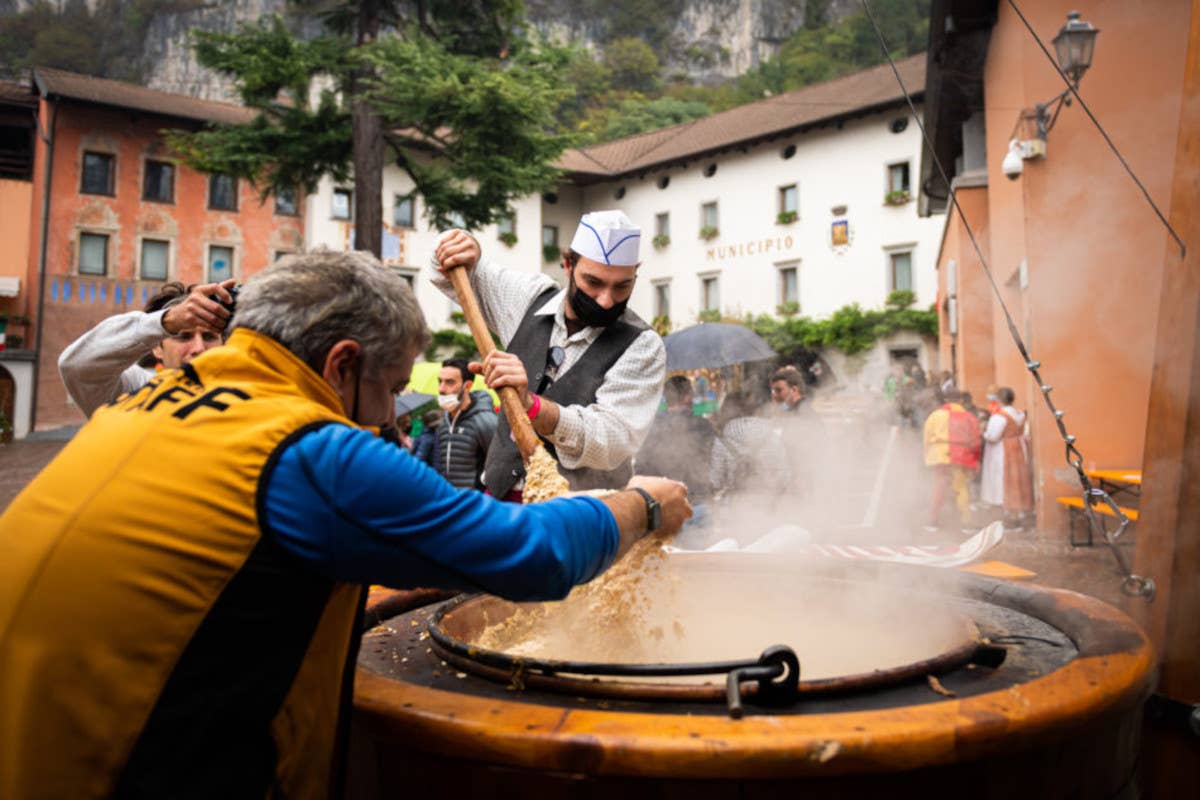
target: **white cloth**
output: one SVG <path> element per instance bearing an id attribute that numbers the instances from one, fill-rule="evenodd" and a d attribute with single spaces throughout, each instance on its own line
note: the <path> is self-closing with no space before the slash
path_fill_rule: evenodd
<path id="1" fill-rule="evenodd" d="M 977 561 L 1002 542 L 1004 533 L 1003 522 L 995 521 L 970 538 L 958 544 L 942 545 L 912 545 L 884 546 L 872 544 L 794 543 L 787 550 L 786 555 L 836 560 L 878 561 L 946 568 L 957 568 Z M 673 544 L 663 545 L 663 551 L 669 554 L 703 552 L 738 552 L 738 556 L 727 556 L 726 558 L 745 558 L 747 563 L 761 563 L 762 558 L 779 557 L 780 550 L 764 548 L 740 548 L 736 539 L 726 537 L 704 550 L 690 549 Z"/>
<path id="2" fill-rule="evenodd" d="M 661 337 L 651 329 L 642 333 L 610 369 L 590 405 L 559 405 L 559 419 L 548 439 L 554 445 L 559 462 L 567 469 L 588 468 L 611 471 L 633 457 L 647 435 L 659 403 L 666 370 L 666 353 Z M 483 258 L 470 273 L 470 280 L 487 323 L 505 346 L 512 340 L 531 302 L 543 291 L 558 284 L 546 275 L 505 269 Z M 568 372 L 604 330 L 591 326 L 568 336 L 563 309 L 566 290 L 561 290 L 534 313 L 555 316 L 549 345 L 563 347 L 565 358 L 554 378 Z M 436 254 L 432 254 L 429 275 L 434 285 L 454 301 L 458 301 L 449 281 L 436 270 Z"/>
<path id="3" fill-rule="evenodd" d="M 606 210 L 583 215 L 572 241 L 571 249 L 585 257 L 602 264 L 633 267 L 639 263 L 639 247 L 642 229 L 637 226 L 620 210 Z"/>
<path id="4" fill-rule="evenodd" d="M 997 413 L 990 417 L 983 433 L 984 445 L 980 479 L 980 498 L 983 503 L 996 506 L 1004 505 L 1004 456 L 1003 435 L 1008 421 L 1003 414 Z M 1011 406 L 1002 408 L 1019 426 L 1024 424 L 1025 414 Z"/>
<path id="5" fill-rule="evenodd" d="M 58 366 L 62 379 L 71 398 L 89 418 L 96 409 L 123 394 L 135 391 L 145 385 L 156 374 L 137 365 L 136 361 L 160 344 L 168 334 L 162 326 L 165 309 L 148 314 L 141 311 L 131 311 L 105 319 L 71 343 L 58 358 Z"/>

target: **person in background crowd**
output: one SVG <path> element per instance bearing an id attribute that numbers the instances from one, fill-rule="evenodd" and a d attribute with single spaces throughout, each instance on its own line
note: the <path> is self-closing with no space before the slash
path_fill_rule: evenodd
<path id="1" fill-rule="evenodd" d="M 942 404 L 944 396 L 941 392 L 938 383 L 934 380 L 926 381 L 926 376 L 924 371 L 917 366 L 914 370 L 915 388 L 913 398 L 914 418 L 914 427 L 920 427 L 930 414 Z M 936 376 L 931 371 L 928 377 L 936 380 Z"/>
<path id="2" fill-rule="evenodd" d="M 633 478 L 626 489 L 601 498 L 576 496 L 533 505 L 506 504 L 478 492 L 457 490 L 430 469 L 371 432 L 394 422 L 394 396 L 408 383 L 414 359 L 430 341 L 424 318 L 406 281 L 368 254 L 319 252 L 283 258 L 245 283 L 227 345 L 202 353 L 184 370 L 167 370 L 129 397 L 99 411 L 0 515 L 0 793 L 6 800 L 193 797 L 200 798 L 333 797 L 341 794 L 365 584 L 484 591 L 514 600 L 557 599 L 601 573 L 646 534 L 657 502 L 664 532 L 676 532 L 691 513 L 682 484 L 663 478 Z"/>
<path id="3" fill-rule="evenodd" d="M 975 417 L 981 432 L 987 424 L 988 416 L 987 411 L 974 405 L 971 393 L 964 391 L 960 391 L 962 408 Z M 968 484 L 969 496 L 972 510 L 979 508 L 981 471 L 978 469 L 970 473 Z"/>
<path id="4" fill-rule="evenodd" d="M 780 431 L 772 421 L 756 416 L 754 407 L 745 392 L 730 392 L 726 397 L 717 415 L 718 436 L 712 447 L 711 466 L 711 480 L 714 492 L 747 492 L 777 497 L 788 488 L 791 478 L 788 455 Z"/>
<path id="5" fill-rule="evenodd" d="M 941 373 L 940 382 L 940 389 L 943 395 L 944 396 L 949 394 L 956 386 L 952 372 L 946 370 Z"/>
<path id="6" fill-rule="evenodd" d="M 485 358 L 481 371 L 490 388 L 513 387 L 521 399 L 535 428 L 573 490 L 621 487 L 632 472 L 630 464 L 647 433 L 658 409 L 667 361 L 661 337 L 627 307 L 637 278 L 641 229 L 618 210 L 585 213 L 562 261 L 568 284 L 565 290 L 539 270 L 533 273 L 502 268 L 481 257 L 478 241 L 459 229 L 441 234 L 432 259 L 434 285 L 456 300 L 445 271 L 457 267 L 466 268 L 486 322 L 505 345 Z M 501 417 L 485 469 L 485 485 L 493 496 L 519 501 L 525 467 L 505 419 Z"/>
<path id="7" fill-rule="evenodd" d="M 1031 473 L 1029 464 L 1028 439 L 1025 434 L 1026 414 L 1012 406 L 1016 395 L 1010 387 L 999 387 L 996 393 L 1000 408 L 989 420 L 983 434 L 985 445 L 983 459 L 981 485 L 981 500 L 990 505 L 1003 507 L 1005 529 L 1020 530 L 1033 510 Z"/>
<path id="8" fill-rule="evenodd" d="M 419 435 L 415 438 L 412 449 L 414 457 L 433 468 L 436 438 L 444 413 L 440 409 L 426 411 L 422 416 L 423 429 Z"/>
<path id="9" fill-rule="evenodd" d="M 484 390 L 470 391 L 474 378 L 465 359 L 453 358 L 444 361 L 439 374 L 438 404 L 444 413 L 437 437 L 434 458 L 434 468 L 453 485 L 463 489 L 483 489 L 484 466 L 497 429 L 498 417 L 491 404 L 491 396 Z"/>
<path id="10" fill-rule="evenodd" d="M 902 371 L 899 365 L 893 364 L 889 370 L 888 376 L 885 379 L 883 389 L 885 399 L 890 403 L 894 403 L 897 399 Z"/>
<path id="11" fill-rule="evenodd" d="M 974 405 L 973 398 L 970 392 L 960 391 L 961 400 L 961 404 L 965 410 L 974 415 L 979 422 L 982 429 L 989 417 L 987 411 Z"/>
<path id="12" fill-rule="evenodd" d="M 692 413 L 693 386 L 687 376 L 677 375 L 668 379 L 664 387 L 667 410 L 656 417 L 646 438 L 635 459 L 635 468 L 639 474 L 668 477 L 686 484 L 693 503 L 704 502 L 711 493 L 710 464 L 715 432 L 709 421 Z"/>
<path id="13" fill-rule="evenodd" d="M 918 362 L 914 361 L 909 363 L 908 373 L 918 390 L 925 388 L 927 384 L 926 373 L 920 366 Z"/>
<path id="14" fill-rule="evenodd" d="M 922 420 L 926 417 L 918 417 L 916 404 L 918 387 L 911 371 L 901 367 L 898 380 L 897 397 L 897 412 L 902 423 L 914 428 L 919 426 L 918 420 Z"/>
<path id="15" fill-rule="evenodd" d="M 58 368 L 69 395 L 88 418 L 102 405 L 144 386 L 156 373 L 138 362 L 149 353 L 168 370 L 181 367 L 206 350 L 221 344 L 224 329 L 230 315 L 223 303 L 233 303 L 230 291 L 237 281 L 230 279 L 223 282 L 186 286 L 178 282 L 168 283 L 148 301 L 143 311 L 132 311 L 107 318 L 72 342 L 59 356 Z"/>
<path id="16" fill-rule="evenodd" d="M 1001 405 L 998 399 L 998 388 L 996 384 L 990 384 L 987 388 L 987 392 L 986 396 L 987 402 L 986 411 L 989 418 L 1000 410 Z"/>
<path id="17" fill-rule="evenodd" d="M 819 360 L 813 360 L 808 369 L 808 379 L 806 382 L 812 386 L 814 390 L 819 389 L 821 385 L 821 381 L 824 373 L 822 365 Z"/>
<path id="18" fill-rule="evenodd" d="M 973 532 L 970 527 L 970 504 L 968 485 L 971 476 L 979 465 L 981 442 L 979 423 L 975 416 L 962 407 L 962 394 L 955 390 L 945 397 L 944 405 L 929 414 L 924 426 L 925 462 L 932 472 L 932 486 L 930 515 L 926 530 L 939 530 L 939 517 L 948 491 L 952 489 L 963 532 Z"/>
<path id="19" fill-rule="evenodd" d="M 801 372 L 796 367 L 785 367 L 778 370 L 771 376 L 770 383 L 771 400 L 774 410 L 782 414 L 793 414 L 799 411 L 805 396 L 805 381 Z"/>
<path id="20" fill-rule="evenodd" d="M 413 449 L 413 440 L 410 435 L 412 424 L 411 415 L 406 413 L 399 417 L 396 421 L 397 444 L 411 453 Z"/>

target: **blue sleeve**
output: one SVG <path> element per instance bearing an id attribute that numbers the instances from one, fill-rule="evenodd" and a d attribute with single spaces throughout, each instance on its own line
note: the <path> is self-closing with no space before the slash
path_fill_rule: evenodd
<path id="1" fill-rule="evenodd" d="M 382 584 L 397 587 L 436 587 L 486 592 L 514 600 L 561 599 L 574 585 L 590 580 L 610 565 L 618 547 L 618 532 L 614 517 L 604 504 L 591 497 L 564 498 L 529 506 L 502 502 L 476 491 L 457 489 L 401 448 L 389 445 L 368 432 L 330 423 L 285 444 L 261 488 L 261 528 L 284 548 L 324 574 L 341 581 Z"/>

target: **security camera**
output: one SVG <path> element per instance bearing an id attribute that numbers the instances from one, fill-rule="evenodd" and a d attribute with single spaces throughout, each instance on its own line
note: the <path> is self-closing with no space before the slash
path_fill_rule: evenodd
<path id="1" fill-rule="evenodd" d="M 1015 139 L 1010 141 L 1008 152 L 1004 158 L 1001 165 L 1003 173 L 1011 180 L 1015 180 L 1023 173 L 1023 158 L 1019 142 Z"/>

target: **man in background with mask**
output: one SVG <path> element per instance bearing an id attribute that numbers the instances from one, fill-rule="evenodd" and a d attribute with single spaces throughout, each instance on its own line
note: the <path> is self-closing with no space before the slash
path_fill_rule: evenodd
<path id="1" fill-rule="evenodd" d="M 466 267 L 488 326 L 498 335 L 505 348 L 492 353 L 478 368 L 492 389 L 510 386 L 517 390 L 532 422 L 574 490 L 622 486 L 631 473 L 630 461 L 644 440 L 656 413 L 665 374 L 666 355 L 661 337 L 627 307 L 636 279 L 641 231 L 621 211 L 612 210 L 584 214 L 562 264 L 568 281 L 565 290 L 543 273 L 505 269 L 483 258 L 477 241 L 461 229 L 442 233 L 432 260 L 434 285 L 456 300 L 445 273 L 449 268 Z M 484 483 L 493 496 L 519 500 L 525 470 L 506 420 L 501 417 L 486 461 Z"/>
<path id="2" fill-rule="evenodd" d="M 443 413 L 443 419 L 437 430 L 431 465 L 449 482 L 459 489 L 483 489 L 482 478 L 486 457 L 497 428 L 498 416 L 492 408 L 490 394 L 481 390 L 472 392 L 470 388 L 474 377 L 470 371 L 466 359 L 454 358 L 443 361 L 439 376 L 438 404 Z"/>

